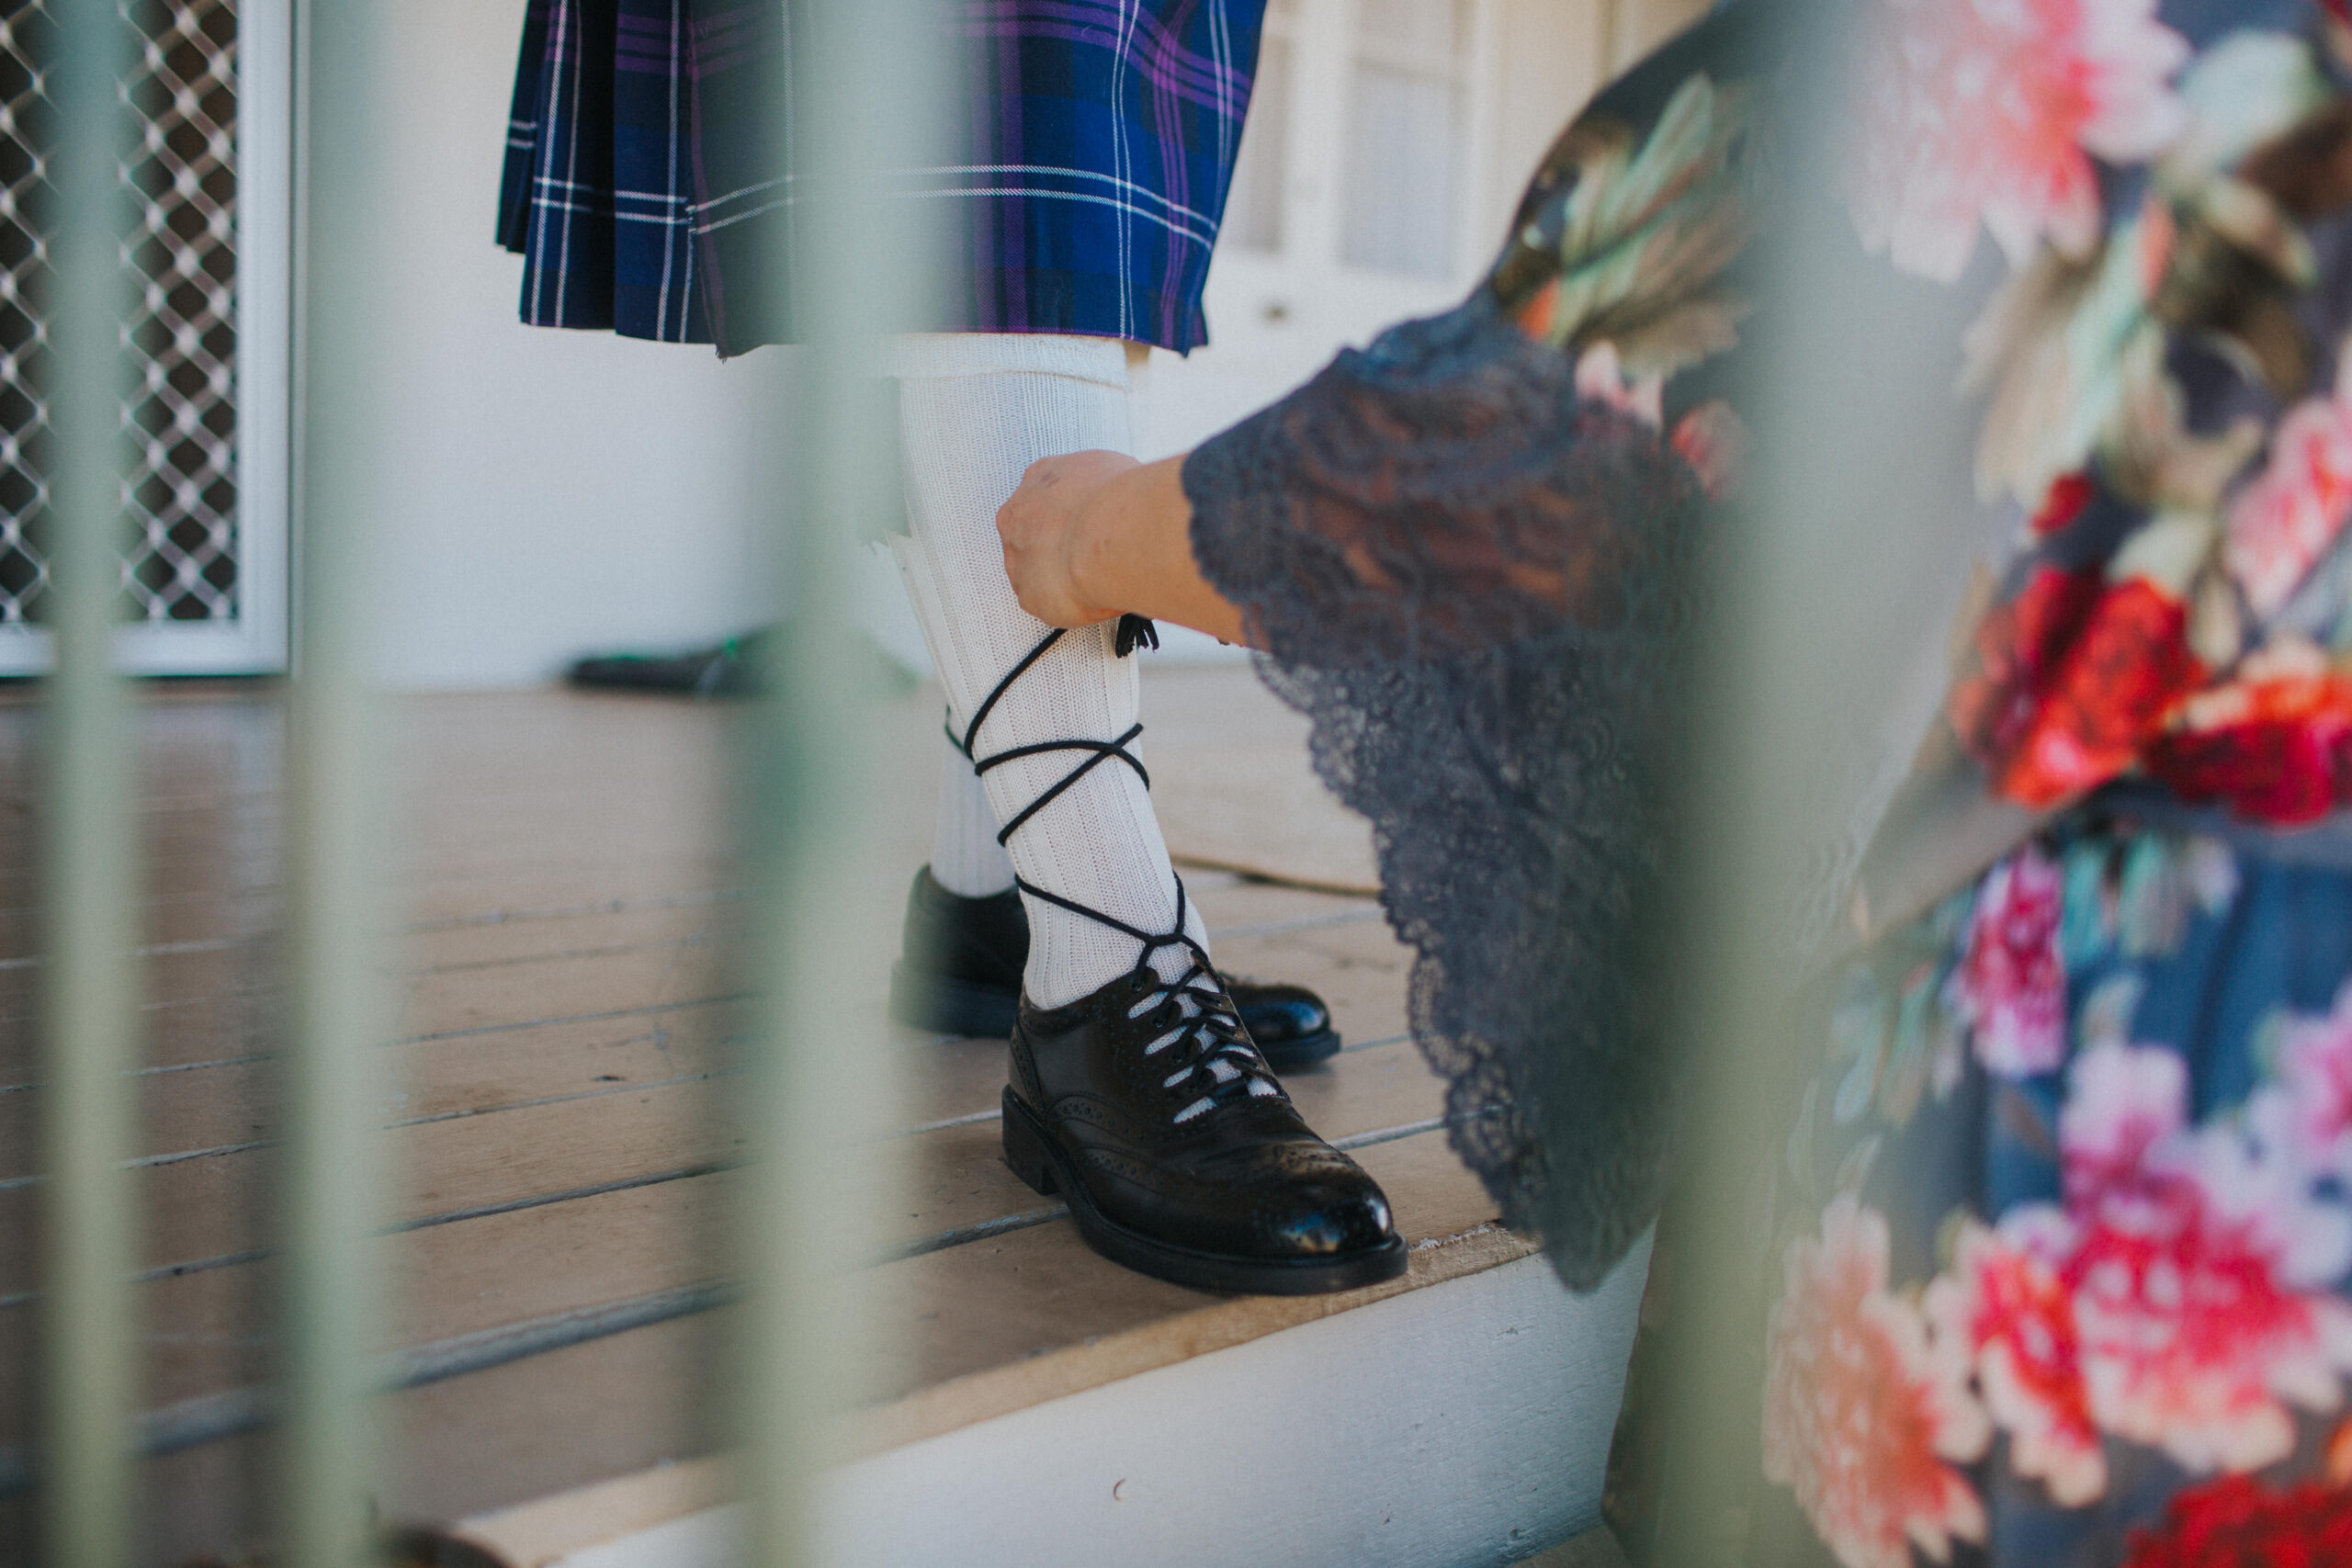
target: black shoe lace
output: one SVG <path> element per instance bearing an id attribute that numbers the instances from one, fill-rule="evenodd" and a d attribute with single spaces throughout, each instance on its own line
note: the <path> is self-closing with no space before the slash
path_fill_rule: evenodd
<path id="1" fill-rule="evenodd" d="M 1148 1058 L 1166 1052 L 1172 1069 L 1162 1081 L 1162 1089 L 1199 1090 L 1171 1118 L 1180 1125 L 1227 1102 L 1248 1098 L 1276 1098 L 1281 1092 L 1256 1049 L 1216 975 L 1198 958 L 1173 982 L 1163 981 L 1148 965 L 1136 972 L 1144 994 L 1129 1010 L 1128 1018 L 1168 1026 L 1167 1031 L 1143 1049 Z"/>
<path id="2" fill-rule="evenodd" d="M 1148 931 L 1015 875 L 1021 891 L 1137 940 L 1139 951 L 1131 982 L 1139 991 L 1126 1016 L 1141 1021 L 1158 1010 L 1164 1031 L 1143 1052 L 1148 1057 L 1175 1050 L 1165 1089 L 1200 1086 L 1202 1092 L 1174 1113 L 1182 1123 L 1235 1099 L 1280 1097 L 1281 1091 L 1250 1040 L 1204 948 L 1186 932 L 1187 893 L 1179 875 L 1174 926 L 1167 933 Z M 1139 721 L 1112 741 L 1076 738 L 1016 746 L 983 758 L 974 750 L 980 728 L 1012 684 L 1057 644 L 1066 632 L 1053 628 L 995 684 L 960 736 L 949 725 L 947 736 L 980 774 L 1016 759 L 1059 751 L 1085 751 L 1086 758 L 1012 816 L 997 835 L 1000 845 L 1095 768 L 1115 758 L 1132 769 L 1148 791 L 1149 773 L 1128 747 L 1145 729 Z M 1139 642 L 1158 648 L 1157 630 L 1148 619 L 1123 615 L 1114 642 L 1116 657 L 1126 657 Z M 1170 946 L 1188 949 L 1193 962 L 1176 979 L 1163 980 L 1150 964 L 1156 953 Z"/>

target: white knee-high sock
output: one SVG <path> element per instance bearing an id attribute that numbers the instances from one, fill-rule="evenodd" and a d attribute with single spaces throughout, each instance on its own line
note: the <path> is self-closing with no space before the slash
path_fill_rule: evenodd
<path id="1" fill-rule="evenodd" d="M 893 543 L 960 733 L 1002 676 L 1026 657 L 1050 629 L 1021 610 L 1005 573 L 994 514 L 1035 459 L 1082 450 L 1130 448 L 1125 348 L 1114 339 L 930 333 L 895 341 L 891 368 L 898 378 L 911 537 Z M 1097 765 L 1016 830 L 1005 846 L 1022 880 L 1156 935 L 1175 928 L 1179 890 L 1143 782 L 1115 758 Z M 1111 624 L 1065 633 L 989 709 L 973 749 L 982 759 L 1018 747 L 1068 739 L 1114 741 L 1135 723 L 1139 706 L 1136 660 L 1114 658 Z M 1040 1007 L 1075 1001 L 1135 966 L 1142 952 L 1137 940 L 1045 899 L 1023 896 L 1032 935 L 1025 987 Z M 990 768 L 981 781 L 998 820 L 1009 822 L 1088 757 L 1073 750 L 1022 758 Z M 1182 947 L 1162 947 L 1152 955 L 1153 967 L 1171 980 L 1193 962 Z M 1205 928 L 1187 905 L 1185 931 L 1205 949 Z"/>
<path id="2" fill-rule="evenodd" d="M 934 880 L 946 891 L 967 898 L 998 895 L 1014 886 L 1016 872 L 997 837 L 1000 825 L 982 782 L 963 752 L 943 734 L 941 743 L 944 749 L 933 851 L 930 866 Z"/>

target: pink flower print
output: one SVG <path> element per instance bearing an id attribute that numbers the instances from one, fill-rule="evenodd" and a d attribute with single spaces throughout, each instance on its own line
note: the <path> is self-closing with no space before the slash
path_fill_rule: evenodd
<path id="1" fill-rule="evenodd" d="M 2030 846 L 1987 873 L 1979 890 L 1971 920 L 1966 951 L 1951 981 L 1953 1007 L 1973 1024 L 1975 1055 L 1990 1073 L 2015 1079 L 2056 1069 L 2063 1061 L 2066 1043 L 2066 981 L 2058 942 L 2064 886 L 2059 866 Z"/>
<path id="2" fill-rule="evenodd" d="M 1979 1458 L 1991 1438 L 1988 1417 L 1966 1387 L 1966 1346 L 1931 1334 L 1919 1308 L 1888 1292 L 1889 1236 L 1884 1218 L 1842 1194 L 1824 1213 L 1820 1240 L 1801 1236 L 1784 1258 L 1784 1294 L 1770 1314 L 1763 1429 L 1763 1466 L 1768 1480 L 1789 1486 L 1823 1540 L 1846 1568 L 1911 1568 L 1913 1543 L 1937 1562 L 1948 1562 L 1951 1540 L 1984 1540 L 1986 1522 L 1980 1499 L 1953 1464 Z"/>
<path id="3" fill-rule="evenodd" d="M 1930 1283 L 1925 1303 L 1941 1336 L 1970 1348 L 1985 1404 L 1993 1420 L 2010 1434 L 2009 1459 L 2018 1474 L 2043 1480 L 2053 1501 L 2064 1506 L 2082 1506 L 2104 1495 L 2109 1470 L 2084 1377 L 2072 1292 L 2045 1252 L 2064 1252 L 2068 1232 L 2063 1216 L 2046 1205 L 2013 1209 L 1997 1232 L 1972 1220 L 1964 1223 L 1957 1238 L 1951 1272 Z"/>
<path id="4" fill-rule="evenodd" d="M 2160 1448 L 2191 1471 L 2256 1469 L 2287 1456 L 2296 1438 L 2289 1404 L 2324 1413 L 2338 1407 L 2343 1373 L 2352 1369 L 2352 1308 L 2327 1291 L 2352 1265 L 2352 1214 L 2315 1199 L 2300 1171 L 2230 1122 L 2188 1128 L 2187 1072 L 2172 1052 L 2109 1042 L 2086 1048 L 2075 1059 L 2059 1126 L 2064 1202 L 2012 1208 L 1993 1230 L 1970 1221 L 1958 1233 L 1951 1269 L 1929 1286 L 1926 1303 L 1940 1337 L 1966 1348 L 1993 1419 L 2011 1434 L 2010 1461 L 2019 1473 L 2042 1479 L 2058 1503 L 2079 1506 L 2105 1491 L 2101 1434 Z"/>
<path id="5" fill-rule="evenodd" d="M 2086 1220 L 2064 1275 L 2073 1288 L 2085 1380 L 2092 1410 L 2104 1430 L 2164 1450 L 2193 1471 L 2256 1469 L 2285 1458 L 2294 1446 L 2294 1424 L 2281 1400 L 2323 1412 L 2337 1406 L 2340 1372 L 2352 1366 L 2352 1311 L 2330 1295 L 2298 1293 L 2288 1281 L 2298 1237 L 2216 1209 L 2193 1176 L 2154 1173 L 2138 1192 L 2109 1192 Z"/>
<path id="6" fill-rule="evenodd" d="M 2276 428 L 2264 470 L 2245 487 L 2230 507 L 2223 558 L 2258 615 L 2271 615 L 2283 604 L 2336 538 L 2352 511 L 2352 351 L 2340 355 L 2337 385 L 2332 396 L 2307 400 L 2289 411 Z"/>
<path id="7" fill-rule="evenodd" d="M 2044 237 L 2068 257 L 2087 257 L 2098 240 L 2102 218 L 2091 155 L 2120 163 L 2148 158 L 2174 140 L 2188 125 L 2187 110 L 2169 80 L 2190 53 L 2185 40 L 2155 19 L 2156 0 L 1882 0 L 1869 27 L 1848 189 L 1852 219 L 1867 250 L 1886 252 L 1895 267 L 1940 281 L 1955 281 L 1967 267 L 1981 221 L 2015 266 L 2023 264 Z"/>
<path id="8" fill-rule="evenodd" d="M 1626 375 L 1614 344 L 1604 340 L 1587 349 L 1577 359 L 1574 373 L 1575 390 L 1580 399 L 1600 404 L 1643 422 L 1655 429 L 1663 425 L 1662 399 L 1664 378 L 1656 374 L 1636 378 Z"/>
<path id="9" fill-rule="evenodd" d="M 2282 1286 L 2300 1291 L 2326 1289 L 2352 1269 L 2352 1214 L 2339 1202 L 2316 1196 L 2304 1170 L 2229 1123 L 2210 1124 L 2190 1134 L 2181 1154 L 2165 1153 L 2189 1165 L 2211 1223 L 2244 1229 L 2257 1250 L 2273 1259 L 2272 1270 Z"/>
<path id="10" fill-rule="evenodd" d="M 2052 481 L 2028 522 L 2029 532 L 2036 538 L 2044 538 L 2063 531 L 2079 518 L 2098 494 L 2098 487 L 2086 472 L 2077 471 L 2062 475 Z"/>
<path id="11" fill-rule="evenodd" d="M 2281 1033 L 2275 1066 L 2278 1085 L 2258 1092 L 2252 1118 L 2272 1135 L 2281 1154 L 2308 1173 L 2331 1175 L 2352 1184 L 2352 982 L 2338 991 L 2330 1013 L 2290 1018 Z"/>
<path id="12" fill-rule="evenodd" d="M 2180 1129 L 2186 1118 L 2187 1082 L 2182 1059 L 2169 1051 L 2108 1042 L 2089 1046 L 2077 1057 L 2069 1077 L 2069 1094 L 2058 1119 L 2065 1203 L 2070 1213 L 2087 1211 L 2105 1191 L 2137 1182 L 2152 1149 Z"/>
<path id="13" fill-rule="evenodd" d="M 2283 1401 L 2323 1412 L 2337 1405 L 2341 1372 L 2352 1367 L 2352 1310 L 2322 1289 L 2352 1261 L 2352 1224 L 2338 1207 L 2314 1201 L 2291 1170 L 2228 1126 L 2192 1132 L 2185 1126 L 2187 1083 L 2180 1059 L 2165 1050 L 2102 1043 L 2077 1056 L 2059 1125 L 2065 1210 L 2022 1213 L 2072 1297 L 2084 1391 L 2100 1429 L 2164 1450 L 2192 1471 L 2257 1469 L 2287 1455 L 2295 1432 Z"/>

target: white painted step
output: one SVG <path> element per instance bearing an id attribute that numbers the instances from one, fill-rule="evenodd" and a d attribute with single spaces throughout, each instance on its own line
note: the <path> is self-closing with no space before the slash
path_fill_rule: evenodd
<path id="1" fill-rule="evenodd" d="M 887 1450 L 834 1472 L 824 1504 L 825 1545 L 815 1559 L 830 1565 L 956 1564 L 970 1568 L 1190 1568 L 1265 1563 L 1291 1568 L 1500 1568 L 1578 1536 L 1594 1526 L 1650 1248 L 1646 1240 L 1589 1296 L 1564 1289 L 1540 1256 L 1529 1256 Z M 695 1505 L 696 1483 L 653 1472 L 460 1527 L 516 1568 L 738 1568 L 736 1510 Z"/>

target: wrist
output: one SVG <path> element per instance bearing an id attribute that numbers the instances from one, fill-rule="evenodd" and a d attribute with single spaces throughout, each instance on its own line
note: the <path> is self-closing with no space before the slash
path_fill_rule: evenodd
<path id="1" fill-rule="evenodd" d="M 1106 618 L 1121 610 L 1115 579 L 1119 557 L 1116 546 L 1116 499 L 1117 477 L 1098 485 L 1079 508 L 1070 533 L 1066 568 L 1072 599 L 1097 618 Z"/>

